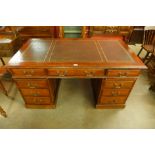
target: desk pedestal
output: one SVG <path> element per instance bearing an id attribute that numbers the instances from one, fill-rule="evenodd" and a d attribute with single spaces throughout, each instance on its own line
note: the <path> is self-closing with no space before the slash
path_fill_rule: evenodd
<path id="1" fill-rule="evenodd" d="M 15 79 L 15 81 L 25 101 L 25 106 L 28 108 L 55 108 L 56 106 L 55 102 L 57 91 L 59 81 L 56 79 L 39 79 L 35 78 L 37 79 Z"/>

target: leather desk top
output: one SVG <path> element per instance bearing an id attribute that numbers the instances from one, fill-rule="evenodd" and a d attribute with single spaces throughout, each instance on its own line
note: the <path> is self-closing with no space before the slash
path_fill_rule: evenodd
<path id="1" fill-rule="evenodd" d="M 145 69 L 146 67 L 136 55 L 128 47 L 123 41 L 114 39 L 104 39 L 106 40 L 100 39 L 30 39 L 29 41 L 25 43 L 21 49 L 15 54 L 9 62 L 7 66 L 12 67 L 17 66 L 15 67 L 28 66 L 26 65 L 38 67 L 39 66 L 45 67 L 45 65 L 51 67 L 53 66 L 58 67 L 73 67 L 76 63 L 80 67 L 85 66 L 89 67 L 94 66 L 110 68 L 112 67 L 133 68 L 138 68 Z"/>

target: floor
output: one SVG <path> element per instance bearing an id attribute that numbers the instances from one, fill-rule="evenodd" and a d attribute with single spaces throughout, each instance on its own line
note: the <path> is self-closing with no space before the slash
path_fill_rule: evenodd
<path id="1" fill-rule="evenodd" d="M 13 100 L 0 93 L 0 104 L 7 113 L 8 117 L 6 119 L 0 115 L 0 128 L 17 128 L 21 129 L 26 128 L 61 128 L 91 128 L 95 129 L 102 128 L 112 128 L 116 129 L 121 128 L 155 128 L 155 93 L 150 91 L 149 90 L 149 80 L 147 75 L 147 71 L 143 71 L 141 75 L 137 81 L 126 103 L 126 107 L 123 109 L 105 109 L 103 110 L 95 109 L 95 103 L 89 79 L 65 79 L 61 80 L 57 101 L 57 109 L 26 109 L 24 106 L 24 102 L 19 92 L 14 85 L 10 87 L 7 82 L 7 86 L 11 88 L 10 91 L 10 96 L 15 98 Z M 140 46 L 138 45 L 129 45 L 134 51 L 139 52 Z"/>

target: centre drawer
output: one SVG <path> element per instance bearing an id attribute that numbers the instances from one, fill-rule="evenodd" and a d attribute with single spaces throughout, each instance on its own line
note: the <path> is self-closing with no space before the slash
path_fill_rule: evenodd
<path id="1" fill-rule="evenodd" d="M 125 88 L 132 88 L 133 84 L 134 86 L 135 81 L 134 80 L 128 81 L 119 81 L 113 80 L 115 81 L 106 80 L 104 84 L 104 88 L 112 88 L 116 89 Z"/>
<path id="2" fill-rule="evenodd" d="M 86 69 L 88 68 L 84 69 L 80 69 L 74 68 L 76 69 L 48 69 L 48 75 L 51 76 L 57 76 L 61 77 L 68 76 L 74 76 L 72 77 L 76 76 L 80 76 L 91 77 L 99 76 L 101 77 L 105 75 L 105 71 L 102 69 Z"/>
<path id="3" fill-rule="evenodd" d="M 16 80 L 17 85 L 21 88 L 47 88 L 48 86 L 47 80 L 35 80 L 37 79 L 33 80 L 35 79 L 29 80 L 25 80 L 21 79 L 23 80 Z"/>
<path id="4" fill-rule="evenodd" d="M 44 69 L 11 69 L 11 70 L 13 74 L 13 75 L 20 76 L 25 76 L 29 77 L 34 76 L 42 76 L 46 75 L 46 73 Z"/>
<path id="5" fill-rule="evenodd" d="M 49 96 L 50 94 L 48 89 L 20 89 L 23 95 L 26 96 L 33 96 L 35 97 L 40 96 Z"/>
<path id="6" fill-rule="evenodd" d="M 37 105 L 42 104 L 50 104 L 51 102 L 50 98 L 48 97 L 25 97 L 25 100 L 27 104 L 39 104 Z"/>

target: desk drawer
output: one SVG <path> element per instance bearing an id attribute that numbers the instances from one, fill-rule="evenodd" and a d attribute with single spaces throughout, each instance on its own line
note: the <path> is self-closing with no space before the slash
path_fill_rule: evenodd
<path id="1" fill-rule="evenodd" d="M 12 73 L 17 76 L 25 76 L 29 77 L 34 76 L 42 76 L 46 75 L 46 73 L 44 69 L 11 69 Z"/>
<path id="2" fill-rule="evenodd" d="M 34 79 L 36 80 L 31 79 L 33 80 L 16 80 L 17 85 L 21 88 L 47 88 L 48 87 L 47 80 L 38 80 Z"/>
<path id="3" fill-rule="evenodd" d="M 105 96 L 126 96 L 130 93 L 130 89 L 103 89 L 102 95 Z"/>
<path id="4" fill-rule="evenodd" d="M 50 104 L 51 102 L 50 98 L 48 97 L 25 97 L 25 100 L 27 104 L 37 104 L 35 105 L 39 104 L 37 105 L 42 104 Z"/>
<path id="5" fill-rule="evenodd" d="M 126 98 L 127 97 L 101 97 L 100 105 L 101 104 L 125 104 Z"/>
<path id="6" fill-rule="evenodd" d="M 14 54 L 13 50 L 9 49 L 7 50 L 0 50 L 0 56 L 3 57 L 9 57 L 13 55 Z"/>
<path id="7" fill-rule="evenodd" d="M 112 77 L 131 77 L 138 76 L 140 72 L 139 70 L 108 70 L 107 76 Z"/>
<path id="8" fill-rule="evenodd" d="M 7 43 L 0 43 L 0 50 L 7 50 L 11 48 L 11 47 L 12 46 Z"/>
<path id="9" fill-rule="evenodd" d="M 49 90 L 47 89 L 20 89 L 23 95 L 26 96 L 35 96 L 33 97 L 42 96 L 50 96 Z"/>
<path id="10" fill-rule="evenodd" d="M 132 88 L 134 84 L 135 81 L 134 80 L 132 81 L 105 81 L 104 86 L 104 88 L 112 88 L 116 89 L 125 88 Z"/>
<path id="11" fill-rule="evenodd" d="M 48 75 L 51 76 L 56 76 L 60 77 L 69 76 L 74 76 L 72 77 L 76 76 L 80 76 L 89 77 L 101 76 L 101 77 L 105 75 L 105 71 L 102 69 L 94 69 L 96 70 L 92 69 L 48 69 Z"/>

